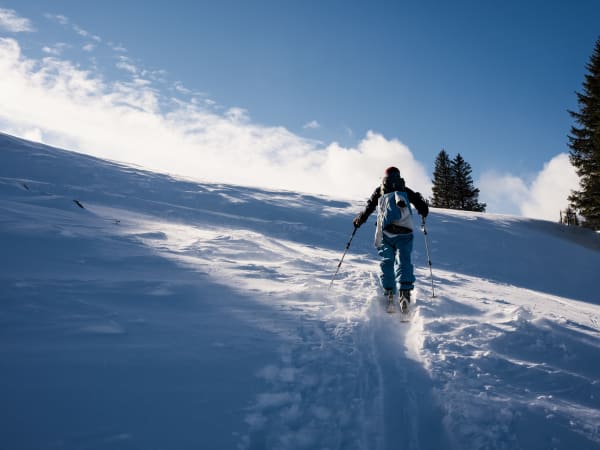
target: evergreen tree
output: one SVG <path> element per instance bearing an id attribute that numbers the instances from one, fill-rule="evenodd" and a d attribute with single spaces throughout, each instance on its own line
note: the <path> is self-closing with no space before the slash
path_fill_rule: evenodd
<path id="1" fill-rule="evenodd" d="M 486 204 L 478 202 L 479 189 L 474 187 L 473 180 L 471 175 L 472 169 L 469 163 L 465 161 L 463 157 L 458 153 L 452 162 L 453 184 L 453 195 L 452 208 L 460 210 L 471 211 L 485 212 Z"/>
<path id="2" fill-rule="evenodd" d="M 569 111 L 578 126 L 572 126 L 569 138 L 570 160 L 580 178 L 580 190 L 573 192 L 569 199 L 572 205 L 586 221 L 582 225 L 600 231 L 600 37 L 596 42 L 594 51 L 586 67 L 588 72 L 583 83 L 583 92 L 577 93 L 579 112 Z"/>
<path id="3" fill-rule="evenodd" d="M 436 157 L 432 183 L 433 183 L 432 189 L 433 195 L 431 202 L 431 206 L 439 208 L 452 208 L 453 200 L 452 196 L 454 191 L 453 182 L 453 178 L 452 163 L 448 154 L 443 148 Z"/>
<path id="4" fill-rule="evenodd" d="M 580 224 L 579 223 L 576 212 L 569 206 L 565 211 L 561 211 L 560 214 L 560 222 L 561 224 L 570 225 L 574 225 L 578 226 Z"/>

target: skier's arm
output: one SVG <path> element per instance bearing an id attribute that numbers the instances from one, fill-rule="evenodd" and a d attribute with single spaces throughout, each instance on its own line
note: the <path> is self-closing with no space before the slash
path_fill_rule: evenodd
<path id="1" fill-rule="evenodd" d="M 406 188 L 406 193 L 407 191 L 409 201 L 414 205 L 418 212 L 424 219 L 428 214 L 429 208 L 426 202 L 423 198 L 421 194 L 417 192 L 415 192 L 408 188 Z"/>
<path id="2" fill-rule="evenodd" d="M 362 224 L 366 222 L 369 216 L 376 208 L 378 204 L 378 201 L 381 195 L 381 188 L 377 187 L 371 196 L 367 201 L 367 204 L 364 210 L 357 215 L 353 221 L 354 226 L 357 228 L 361 226 Z"/>

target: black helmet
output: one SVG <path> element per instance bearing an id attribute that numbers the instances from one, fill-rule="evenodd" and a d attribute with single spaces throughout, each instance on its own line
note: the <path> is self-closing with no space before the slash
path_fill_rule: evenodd
<path id="1" fill-rule="evenodd" d="M 397 191 L 403 191 L 405 188 L 405 183 L 403 179 L 400 175 L 400 172 L 398 168 L 392 166 L 385 169 L 385 174 L 382 180 L 382 193 L 387 193 Z"/>
<path id="2" fill-rule="evenodd" d="M 399 176 L 400 176 L 400 172 L 398 168 L 393 166 L 389 166 L 385 171 L 385 175 L 388 176 L 395 173 Z"/>

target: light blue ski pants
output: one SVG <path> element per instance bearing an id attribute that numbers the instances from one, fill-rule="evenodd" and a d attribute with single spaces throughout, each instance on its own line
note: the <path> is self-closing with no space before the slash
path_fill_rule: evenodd
<path id="1" fill-rule="evenodd" d="M 378 254 L 383 258 L 380 264 L 381 272 L 380 276 L 382 287 L 387 290 L 391 289 L 397 294 L 398 289 L 407 290 L 413 290 L 415 278 L 413 265 L 411 261 L 411 256 L 413 248 L 413 233 L 402 234 L 390 237 L 384 233 L 383 237 L 382 244 L 378 249 Z"/>

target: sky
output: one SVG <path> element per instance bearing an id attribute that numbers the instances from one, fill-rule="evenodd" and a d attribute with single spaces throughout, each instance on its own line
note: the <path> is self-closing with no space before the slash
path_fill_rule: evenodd
<path id="1" fill-rule="evenodd" d="M 528 1 L 480 2 L 239 1 L 105 2 L 0 0 L 0 131 L 89 154 L 196 179 L 324 194 L 344 198 L 367 199 L 387 166 L 398 165 L 409 186 L 430 197 L 434 159 L 442 148 L 454 157 L 458 152 L 472 165 L 474 182 L 488 211 L 556 220 L 579 181 L 568 161 L 568 134 L 573 122 L 567 110 L 577 110 L 576 91 L 580 91 L 588 60 L 600 35 L 600 3 L 594 0 L 567 2 Z"/>

